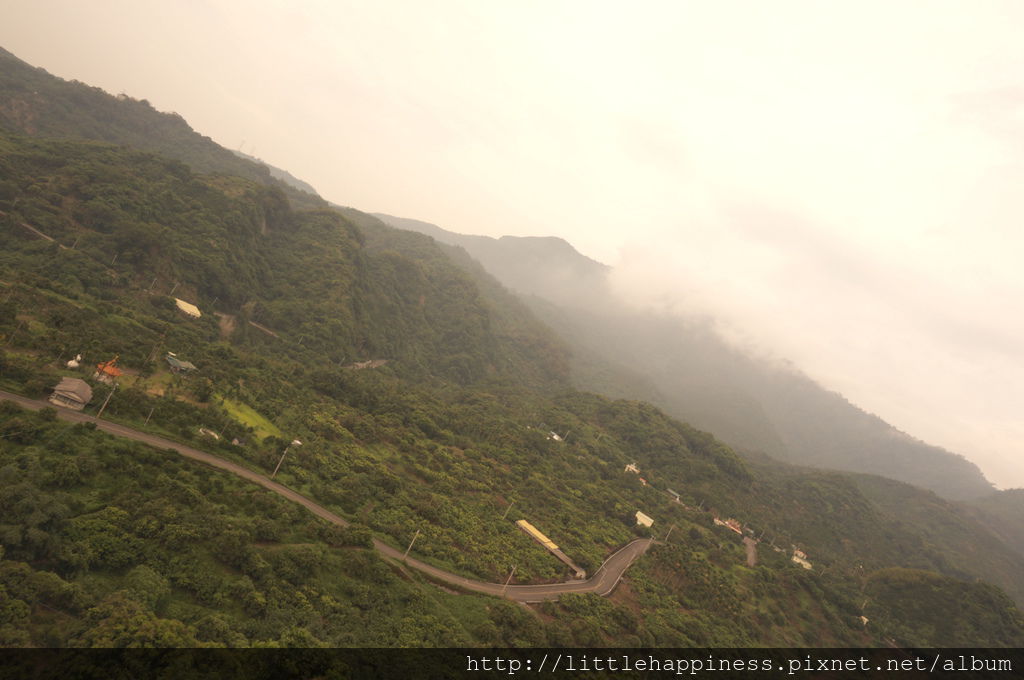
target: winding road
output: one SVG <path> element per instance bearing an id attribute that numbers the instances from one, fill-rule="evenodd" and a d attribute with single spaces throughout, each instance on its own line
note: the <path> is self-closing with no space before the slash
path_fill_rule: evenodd
<path id="1" fill-rule="evenodd" d="M 609 595 L 621 579 L 627 568 L 653 545 L 653 539 L 637 539 L 627 544 L 609 557 L 589 579 L 538 585 L 507 585 L 482 582 L 457 575 L 410 557 L 402 560 L 402 551 L 373 538 L 374 548 L 385 557 L 400 562 L 423 573 L 432 579 L 466 590 L 504 597 L 519 602 L 536 602 L 555 599 L 565 593 L 595 593 L 601 596 Z M 58 417 L 63 420 L 76 423 L 91 422 L 99 429 L 116 436 L 132 439 L 163 450 L 171 449 L 186 457 L 220 469 L 255 483 L 285 498 L 301 505 L 317 516 L 342 527 L 349 527 L 349 522 L 306 497 L 264 476 L 233 462 L 173 441 L 79 412 L 56 406 Z M 31 410 L 54 406 L 49 403 L 0 390 L 0 400 L 9 400 Z"/>

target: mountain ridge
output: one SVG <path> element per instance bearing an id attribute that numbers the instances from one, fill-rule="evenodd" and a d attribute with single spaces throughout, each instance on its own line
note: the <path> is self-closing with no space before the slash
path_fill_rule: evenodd
<path id="1" fill-rule="evenodd" d="M 703 322 L 639 312 L 617 300 L 606 278 L 610 268 L 579 254 L 569 244 L 551 250 L 538 238 L 465 236 L 417 220 L 377 215 L 395 226 L 418 230 L 448 244 L 461 246 L 510 289 L 545 302 L 531 307 L 575 347 L 627 364 L 653 381 L 660 394 L 659 403 L 675 415 L 717 433 L 742 450 L 761 451 L 787 462 L 878 474 L 933 489 L 958 500 L 983 496 L 993 489 L 978 467 L 962 456 L 914 439 L 798 372 L 763 363 L 730 346 Z M 592 388 L 599 385 L 584 378 L 580 386 Z M 572 278 L 579 271 L 582 281 Z"/>
<path id="2" fill-rule="evenodd" d="M 158 112 L 146 99 L 138 100 L 123 94 L 115 97 L 98 88 L 75 81 L 68 81 L 48 73 L 45 69 L 32 66 L 0 47 L 0 127 L 32 136 L 89 139 L 130 146 L 186 162 L 199 170 L 241 176 L 285 191 L 290 199 L 308 207 L 322 207 L 327 205 L 315 192 L 309 193 L 274 177 L 270 167 L 260 161 L 244 158 L 222 147 L 211 139 L 194 131 L 179 114 Z"/>

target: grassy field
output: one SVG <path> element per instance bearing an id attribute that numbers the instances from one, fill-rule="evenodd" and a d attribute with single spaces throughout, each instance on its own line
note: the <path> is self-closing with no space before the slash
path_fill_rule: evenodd
<path id="1" fill-rule="evenodd" d="M 261 439 L 269 436 L 284 437 L 282 431 L 266 418 L 245 404 L 225 398 L 220 398 L 221 406 L 234 418 L 244 425 L 251 427 Z"/>

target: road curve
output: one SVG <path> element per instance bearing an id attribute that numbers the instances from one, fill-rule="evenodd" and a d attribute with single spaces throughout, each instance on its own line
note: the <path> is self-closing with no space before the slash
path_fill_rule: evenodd
<path id="1" fill-rule="evenodd" d="M 402 562 L 434 579 L 466 590 L 504 597 L 521 602 L 535 602 L 554 599 L 565 593 L 595 593 L 601 596 L 609 595 L 621 579 L 627 568 L 653 545 L 653 539 L 637 539 L 627 544 L 609 557 L 589 579 L 538 585 L 510 585 L 482 582 L 457 575 L 411 557 L 402 560 L 402 551 L 373 538 L 374 548 L 385 557 Z M 226 471 L 257 484 L 304 507 L 315 515 L 342 527 L 349 527 L 349 522 L 303 495 L 243 466 L 194 448 L 163 438 L 76 411 L 55 407 L 59 419 L 77 423 L 92 422 L 99 429 L 111 434 L 141 442 L 159 449 L 171 449 L 186 457 Z M 31 410 L 54 406 L 49 403 L 0 390 L 0 400 L 9 400 Z"/>

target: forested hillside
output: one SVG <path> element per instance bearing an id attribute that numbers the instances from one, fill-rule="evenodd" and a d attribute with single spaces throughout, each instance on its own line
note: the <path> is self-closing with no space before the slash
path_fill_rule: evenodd
<path id="1" fill-rule="evenodd" d="M 326 204 L 313 192 L 307 193 L 273 177 L 269 167 L 259 162 L 240 157 L 194 131 L 179 114 L 159 112 L 145 99 L 136 99 L 124 94 L 114 97 L 100 89 L 75 81 L 66 81 L 25 63 L 0 47 L 0 127 L 27 135 L 54 138 L 88 139 L 124 145 L 161 154 L 167 157 L 183 161 L 199 171 L 226 173 L 281 188 L 294 200 L 308 207 Z"/>
<path id="2" fill-rule="evenodd" d="M 2 132 L 0 147 L 0 388 L 44 399 L 63 376 L 84 380 L 93 392 L 84 412 L 215 453 L 297 490 L 354 524 L 341 531 L 263 490 L 214 469 L 38 413 L 0 403 L 0 644 L 41 646 L 142 645 L 628 645 L 1024 645 L 1024 621 L 1006 592 L 1024 602 L 1024 561 L 977 525 L 964 523 L 987 552 L 968 565 L 953 557 L 965 544 L 938 541 L 907 513 L 894 513 L 845 475 L 746 462 L 722 441 L 641 401 L 615 400 L 573 389 L 569 352 L 550 329 L 481 269 L 459 265 L 430 238 L 388 227 L 356 211 L 305 207 L 272 184 L 204 169 L 130 146 Z M 367 549 L 372 535 L 414 556 L 449 571 L 493 582 L 532 583 L 569 580 L 570 570 L 514 526 L 528 518 L 588 572 L 636 536 L 655 534 L 662 540 L 630 570 L 610 598 L 579 594 L 528 607 L 442 588 Z M 936 625 L 953 601 L 962 602 L 963 624 L 955 628 Z M 96 378 L 98 365 L 116 358 L 116 388 Z M 654 519 L 651 528 L 636 525 L 638 510 Z M 807 570 L 791 560 L 798 548 L 810 562 Z M 913 596 L 921 605 L 911 611 L 899 599 Z M 941 520 L 945 505 L 928 509 Z"/>
<path id="3" fill-rule="evenodd" d="M 973 514 L 993 533 L 1003 539 L 1006 544 L 1016 549 L 1019 553 L 1024 554 L 1024 520 L 1024 489 L 1008 489 L 972 501 L 968 504 Z"/>
<path id="4" fill-rule="evenodd" d="M 526 296 L 532 310 L 561 336 L 573 351 L 575 385 L 602 393 L 654 401 L 673 415 L 715 433 L 739 449 L 798 464 L 882 475 L 926 488 L 953 499 L 977 498 L 993 490 L 976 465 L 959 456 L 911 437 L 811 381 L 792 367 L 751 357 L 723 341 L 709 321 L 641 310 L 620 298 L 608 283 L 608 268 L 579 254 L 568 244 L 557 239 L 505 237 L 499 239 L 455 234 L 416 220 L 377 215 L 390 224 L 430 235 L 441 242 L 462 247 L 505 285 Z"/>

